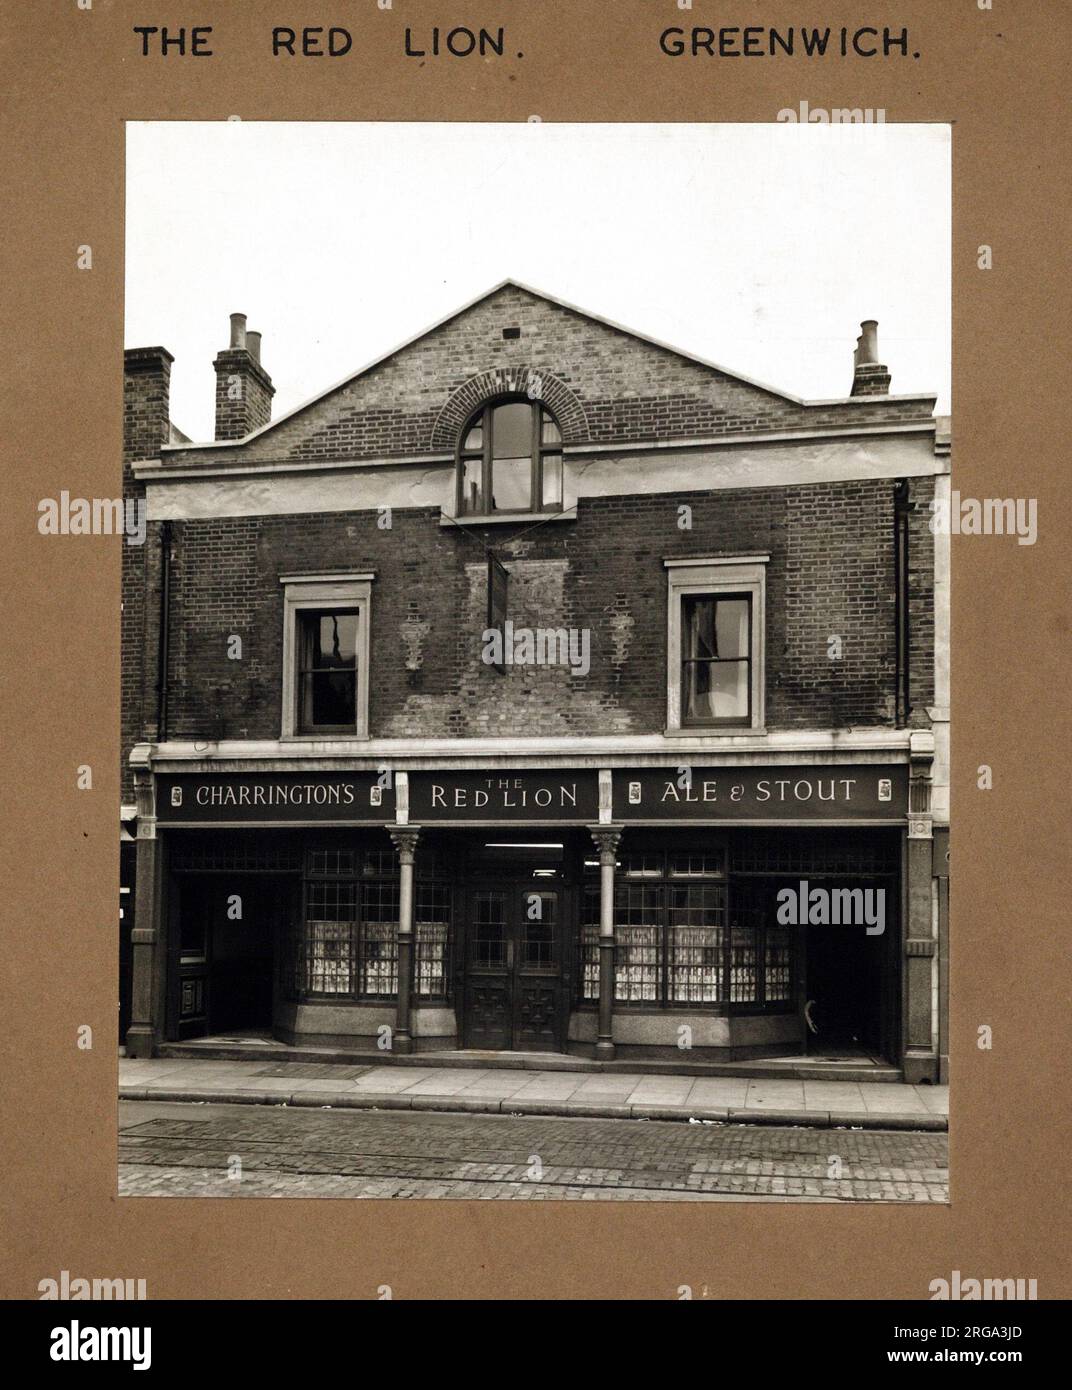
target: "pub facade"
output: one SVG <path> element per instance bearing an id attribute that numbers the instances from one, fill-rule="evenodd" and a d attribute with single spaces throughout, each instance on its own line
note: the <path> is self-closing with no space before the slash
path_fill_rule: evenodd
<path id="1" fill-rule="evenodd" d="M 948 437 L 929 397 L 891 395 L 873 324 L 864 323 L 844 399 L 806 403 L 516 283 L 508 281 L 287 415 L 271 418 L 272 384 L 241 315 L 217 359 L 216 440 L 196 445 L 170 424 L 166 349 L 127 351 L 125 488 L 147 502 L 148 543 L 124 560 L 123 694 L 125 897 L 125 1046 L 143 1057 L 196 1040 L 270 1039 L 327 1053 L 557 1053 L 605 1062 L 653 1059 L 736 1064 L 775 1058 L 884 1065 L 914 1081 L 946 1079 L 948 930 L 948 564 L 928 521 L 948 486 Z"/>

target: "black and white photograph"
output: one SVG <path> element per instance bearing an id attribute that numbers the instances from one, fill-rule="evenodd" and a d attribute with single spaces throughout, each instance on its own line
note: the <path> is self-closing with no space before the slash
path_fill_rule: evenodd
<path id="1" fill-rule="evenodd" d="M 257 122 L 131 121 L 127 127 L 119 850 L 119 1196 L 943 1204 L 948 1202 L 949 995 L 950 535 L 961 501 L 951 490 L 951 141 L 949 124 L 653 124 Z"/>

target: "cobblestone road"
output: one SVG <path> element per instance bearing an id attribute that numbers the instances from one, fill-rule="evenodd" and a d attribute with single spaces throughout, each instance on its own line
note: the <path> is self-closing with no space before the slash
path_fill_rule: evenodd
<path id="1" fill-rule="evenodd" d="M 946 1135 L 937 1133 L 834 1130 L 606 1119 L 465 1115 L 430 1112 L 329 1110 L 123 1101 L 120 1106 L 120 1196 L 239 1196 L 486 1199 L 880 1201 L 947 1202 Z"/>

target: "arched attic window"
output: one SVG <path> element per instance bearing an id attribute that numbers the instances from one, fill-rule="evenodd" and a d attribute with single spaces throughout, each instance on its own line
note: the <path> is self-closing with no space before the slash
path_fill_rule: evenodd
<path id="1" fill-rule="evenodd" d="M 544 404 L 521 397 L 508 397 L 485 403 L 468 421 L 459 439 L 457 478 L 457 510 L 459 515 L 520 514 L 562 510 L 563 500 L 562 435 L 558 423 Z"/>

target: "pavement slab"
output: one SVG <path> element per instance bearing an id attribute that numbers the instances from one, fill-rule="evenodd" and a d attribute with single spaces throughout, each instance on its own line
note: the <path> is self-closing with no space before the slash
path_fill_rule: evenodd
<path id="1" fill-rule="evenodd" d="M 947 1127 L 948 1088 L 872 1082 L 717 1077 L 485 1067 L 405 1067 L 383 1064 L 360 1069 L 340 1064 L 317 1064 L 306 1071 L 294 1064 L 273 1067 L 254 1060 L 120 1059 L 120 1097 L 128 1100 L 159 1096 L 167 1099 L 298 1105 L 479 1112 L 526 1110 L 533 1114 L 687 1121 L 691 1118 L 759 1124 L 937 1130 Z"/>

